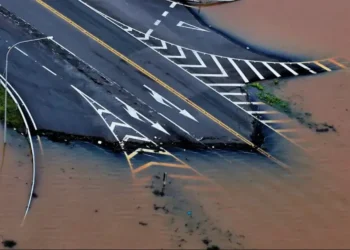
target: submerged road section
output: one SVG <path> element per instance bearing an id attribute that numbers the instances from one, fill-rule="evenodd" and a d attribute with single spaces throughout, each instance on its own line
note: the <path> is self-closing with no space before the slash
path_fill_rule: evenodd
<path id="1" fill-rule="evenodd" d="M 1 4 L 16 15 L 24 19 L 29 25 L 17 19 L 3 8 L 4 18 L 12 17 L 12 25 L 3 21 L 4 28 L 2 53 L 6 52 L 7 45 L 29 36 L 54 35 L 54 41 L 21 46 L 10 61 L 9 80 L 17 89 L 32 111 L 39 129 L 49 130 L 79 135 L 100 137 L 109 140 L 115 139 L 114 130 L 119 132 L 118 139 L 151 139 L 162 145 L 172 147 L 190 144 L 210 146 L 218 145 L 256 151 L 282 166 L 287 167 L 279 153 L 269 153 L 271 145 L 264 144 L 264 137 L 268 136 L 281 145 L 296 146 L 293 138 L 285 135 L 280 131 L 288 131 L 284 126 L 286 117 L 260 102 L 250 100 L 244 86 L 254 81 L 326 72 L 345 67 L 339 59 L 310 62 L 289 62 L 251 51 L 210 29 L 185 7 L 169 1 L 126 1 L 38 1 L 2 0 Z M 137 134 L 129 134 L 130 129 Z"/>

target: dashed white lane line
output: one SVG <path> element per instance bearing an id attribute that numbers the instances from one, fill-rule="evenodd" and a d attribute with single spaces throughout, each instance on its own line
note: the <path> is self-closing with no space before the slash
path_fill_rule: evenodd
<path id="1" fill-rule="evenodd" d="M 156 26 L 157 26 L 162 22 L 160 20 L 156 20 L 154 24 Z"/>
<path id="2" fill-rule="evenodd" d="M 55 76 L 57 76 L 57 74 L 46 67 L 47 66 L 42 65 L 43 68 Z"/>
<path id="3" fill-rule="evenodd" d="M 164 11 L 162 15 L 164 17 L 165 17 L 170 13 L 168 11 Z"/>
<path id="4" fill-rule="evenodd" d="M 28 54 L 27 54 L 23 51 L 20 49 L 16 47 L 15 48 L 16 50 L 20 52 L 24 55 L 28 57 Z"/>
<path id="5" fill-rule="evenodd" d="M 170 8 L 174 8 L 177 4 L 176 2 L 172 2 L 172 5 L 171 3 Z"/>

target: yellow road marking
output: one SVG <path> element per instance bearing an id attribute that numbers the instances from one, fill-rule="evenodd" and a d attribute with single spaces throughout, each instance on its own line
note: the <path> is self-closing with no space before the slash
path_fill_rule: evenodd
<path id="1" fill-rule="evenodd" d="M 253 143 L 238 133 L 230 127 L 222 122 L 199 106 L 191 101 L 186 97 L 171 87 L 149 72 L 107 44 L 65 16 L 52 7 L 41 0 L 36 0 L 36 2 L 42 6 L 80 31 L 90 38 L 95 41 L 115 55 L 117 56 L 150 78 L 175 95 L 194 108 L 229 132 L 234 135 L 242 141 L 254 148 L 259 152 L 280 166 L 284 168 L 288 168 L 288 166 L 262 149 L 253 144 Z"/>
<path id="2" fill-rule="evenodd" d="M 139 167 L 138 168 L 133 170 L 134 173 L 137 173 L 152 166 L 160 166 L 172 168 L 193 169 L 191 167 L 186 164 L 187 165 L 174 163 L 155 162 L 149 162 Z"/>
<path id="3" fill-rule="evenodd" d="M 317 61 L 314 61 L 315 64 L 327 71 L 331 71 L 331 69 L 330 69 L 324 65 Z"/>
<path id="4" fill-rule="evenodd" d="M 338 62 L 334 59 L 329 59 L 329 61 L 338 66 L 344 69 L 348 68 L 344 65 Z"/>

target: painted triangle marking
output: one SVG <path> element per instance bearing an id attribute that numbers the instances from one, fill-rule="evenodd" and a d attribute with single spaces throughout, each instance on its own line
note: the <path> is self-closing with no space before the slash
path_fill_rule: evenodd
<path id="1" fill-rule="evenodd" d="M 180 22 L 176 25 L 179 27 L 190 29 L 200 31 L 209 32 L 209 31 L 198 27 L 188 23 L 182 21 L 178 21 Z"/>

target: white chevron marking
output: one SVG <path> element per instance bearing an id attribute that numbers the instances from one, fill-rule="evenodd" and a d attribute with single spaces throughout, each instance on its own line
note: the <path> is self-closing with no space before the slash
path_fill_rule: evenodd
<path id="1" fill-rule="evenodd" d="M 216 64 L 220 70 L 221 72 L 221 74 L 192 74 L 193 76 L 200 77 L 228 77 L 227 73 L 226 72 L 216 57 L 217 56 L 212 55 L 211 56 L 213 60 Z"/>
<path id="2" fill-rule="evenodd" d="M 186 58 L 186 54 L 185 56 L 183 49 L 179 46 L 176 46 L 179 51 L 180 55 L 173 56 L 163 55 L 168 58 L 173 58 L 184 59 Z"/>
<path id="3" fill-rule="evenodd" d="M 161 42 L 162 46 L 155 47 L 153 46 L 149 46 L 153 49 L 159 49 L 157 50 L 167 49 L 167 46 L 165 41 L 163 40 L 161 40 Z"/>
<path id="4" fill-rule="evenodd" d="M 146 32 L 144 37 L 138 37 L 139 40 L 149 40 L 151 33 L 152 35 L 153 29 L 149 29 L 147 32 L 147 34 Z"/>
<path id="5" fill-rule="evenodd" d="M 179 64 L 178 66 L 185 68 L 185 67 L 192 68 L 205 68 L 207 67 L 205 63 L 204 63 L 202 59 L 199 55 L 197 51 L 192 51 L 195 56 L 199 62 L 201 64 L 197 65 L 193 65 L 187 64 L 189 65 L 183 64 Z"/>

